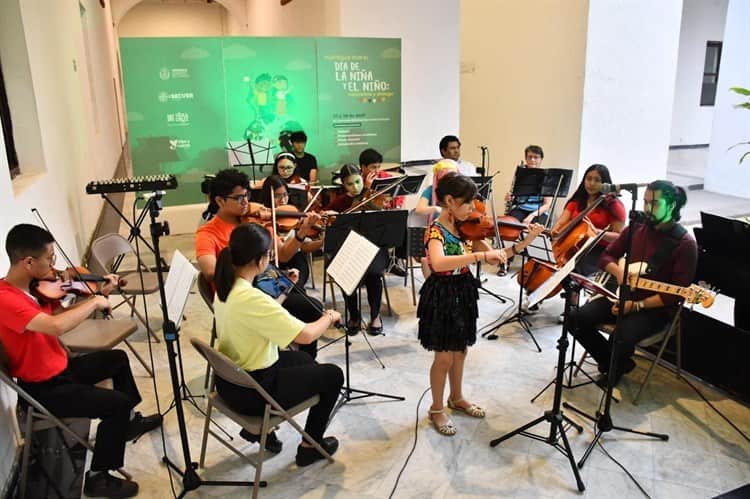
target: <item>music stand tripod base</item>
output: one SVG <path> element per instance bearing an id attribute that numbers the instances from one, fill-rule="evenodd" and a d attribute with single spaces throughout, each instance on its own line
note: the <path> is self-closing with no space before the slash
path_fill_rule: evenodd
<path id="1" fill-rule="evenodd" d="M 586 489 L 581 477 L 566 434 L 566 423 L 582 433 L 583 428 L 563 414 L 561 407 L 562 386 L 566 353 L 569 342 L 567 333 L 568 319 L 568 311 L 571 306 L 573 283 L 568 277 L 563 283 L 566 290 L 566 301 L 565 305 L 566 315 L 561 334 L 557 344 L 558 354 L 557 371 L 553 407 L 538 418 L 506 434 L 491 441 L 489 446 L 494 447 L 513 436 L 520 435 L 549 444 L 561 453 L 567 458 L 573 472 L 578 490 L 582 492 Z M 546 422 L 550 424 L 549 435 L 545 437 L 526 431 L 537 425 Z"/>

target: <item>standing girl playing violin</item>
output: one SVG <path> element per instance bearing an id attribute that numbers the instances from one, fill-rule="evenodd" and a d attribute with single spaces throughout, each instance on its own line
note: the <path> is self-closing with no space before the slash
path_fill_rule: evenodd
<path id="1" fill-rule="evenodd" d="M 584 275 L 588 275 L 598 270 L 597 262 L 609 243 L 617 239 L 625 224 L 626 211 L 622 202 L 615 197 L 607 197 L 583 219 L 588 224 L 591 230 L 591 235 L 595 236 L 609 227 L 597 247 L 593 248 L 576 266 L 576 272 Z M 601 164 L 594 164 L 586 169 L 582 180 L 572 197 L 567 201 L 563 212 L 552 228 L 551 233 L 553 237 L 559 235 L 568 224 L 572 220 L 594 203 L 601 196 L 600 191 L 602 183 L 612 184 L 611 176 L 607 167 Z"/>
<path id="2" fill-rule="evenodd" d="M 478 295 L 477 284 L 468 267 L 472 263 L 482 261 L 494 264 L 504 263 L 511 252 L 517 253 L 524 249 L 544 228 L 538 224 L 531 224 L 528 236 L 511 248 L 492 250 L 482 241 L 475 241 L 471 253 L 467 253 L 465 247 L 472 247 L 469 242 L 464 243 L 458 234 L 458 225 L 469 216 L 473 209 L 473 201 L 478 191 L 473 180 L 451 171 L 439 181 L 435 191 L 437 200 L 442 208 L 440 215 L 428 228 L 426 235 L 427 262 L 431 271 L 421 290 L 417 314 L 419 320 L 418 337 L 424 349 L 435 352 L 430 372 L 430 382 L 433 400 L 429 412 L 430 420 L 439 433 L 450 436 L 456 434 L 456 427 L 445 413 L 443 399 L 446 378 L 450 379 L 450 393 L 447 407 L 474 417 L 482 418 L 486 415 L 483 409 L 465 399 L 461 389 L 467 347 L 475 343 Z"/>
<path id="3" fill-rule="evenodd" d="M 388 264 L 388 255 L 385 249 L 381 248 L 365 274 L 364 281 L 367 289 L 368 301 L 370 308 L 370 322 L 366 332 L 372 335 L 382 334 L 383 327 L 380 316 L 383 288 L 383 275 Z M 345 164 L 340 171 L 340 176 L 345 192 L 331 200 L 323 210 L 327 211 L 344 212 L 368 197 L 370 191 L 364 188 L 364 183 L 360 169 L 354 164 Z M 345 297 L 348 314 L 348 320 L 346 326 L 348 334 L 355 334 L 360 330 L 361 314 L 356 294 Z M 365 205 L 361 209 L 379 209 L 371 202 Z"/>

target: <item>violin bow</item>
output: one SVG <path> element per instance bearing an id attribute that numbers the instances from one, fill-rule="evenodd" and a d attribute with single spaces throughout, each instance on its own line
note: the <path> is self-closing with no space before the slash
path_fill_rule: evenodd
<path id="1" fill-rule="evenodd" d="M 277 233 L 278 229 L 276 225 L 276 210 L 274 194 L 273 189 L 271 189 L 271 196 L 270 194 L 272 217 L 272 228 L 274 247 L 274 262 L 277 269 L 279 265 L 278 246 L 278 235 Z"/>
<path id="2" fill-rule="evenodd" d="M 371 196 L 365 199 L 356 205 L 343 212 L 342 214 L 350 213 L 355 211 L 361 207 L 364 206 L 372 200 L 384 194 L 400 185 L 406 180 L 407 176 L 405 175 L 386 188 L 382 190 L 377 192 Z"/>
<path id="3" fill-rule="evenodd" d="M 321 187 L 312 198 L 303 211 L 305 213 L 311 208 L 313 204 L 320 195 L 323 190 Z"/>
<path id="4" fill-rule="evenodd" d="M 98 293 L 98 291 L 92 288 L 89 282 L 83 280 L 80 273 L 57 240 L 53 235 L 55 245 L 68 266 L 74 273 L 80 282 L 82 282 L 89 290 L 93 295 Z M 45 229 L 52 235 L 52 232 L 44 220 L 37 208 L 31 208 L 31 210 Z"/>

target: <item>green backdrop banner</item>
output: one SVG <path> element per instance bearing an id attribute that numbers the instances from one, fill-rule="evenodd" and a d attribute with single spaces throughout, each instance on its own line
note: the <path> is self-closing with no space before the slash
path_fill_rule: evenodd
<path id="1" fill-rule="evenodd" d="M 317 38 L 266 38 L 227 37 L 219 38 L 120 38 L 130 144 L 135 176 L 169 172 L 177 175 L 180 187 L 165 198 L 165 204 L 173 205 L 205 202 L 199 187 L 204 175 L 236 163 L 251 164 L 247 141 L 253 143 L 254 163 L 267 163 L 279 149 L 279 132 L 304 130 L 308 137 L 307 151 L 316 156 L 321 169 L 319 177 L 326 183 L 330 178 L 329 171 L 346 162 L 355 162 L 363 149 L 371 147 L 381 152 L 386 162 L 400 161 L 401 44 L 399 39 Z M 255 172 L 258 178 L 268 176 L 270 168 Z M 229 144 L 238 152 L 227 151 Z M 253 177 L 252 167 L 245 170 Z"/>

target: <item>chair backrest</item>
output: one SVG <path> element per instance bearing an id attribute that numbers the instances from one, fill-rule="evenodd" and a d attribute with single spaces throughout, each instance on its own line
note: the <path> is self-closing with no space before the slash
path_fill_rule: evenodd
<path id="1" fill-rule="evenodd" d="M 201 272 L 198 276 L 198 288 L 200 295 L 207 306 L 213 313 L 213 309 L 214 291 L 212 285 L 204 275 Z"/>
<path id="2" fill-rule="evenodd" d="M 426 250 L 424 244 L 424 236 L 426 231 L 426 227 L 407 227 L 409 247 L 409 254 L 406 256 L 413 257 L 417 257 L 421 258 L 426 256 Z"/>
<path id="3" fill-rule="evenodd" d="M 265 396 L 267 395 L 263 389 L 247 372 L 243 370 L 225 355 L 211 347 L 208 343 L 198 338 L 191 338 L 191 343 L 203 358 L 209 363 L 215 374 L 225 381 L 241 386 L 257 390 L 260 393 Z"/>
<path id="4" fill-rule="evenodd" d="M 115 233 L 109 233 L 98 238 L 91 244 L 91 261 L 89 262 L 90 270 L 93 272 L 105 274 L 111 271 L 113 261 L 119 256 L 134 253 L 134 251 L 128 240 L 119 234 Z"/>

